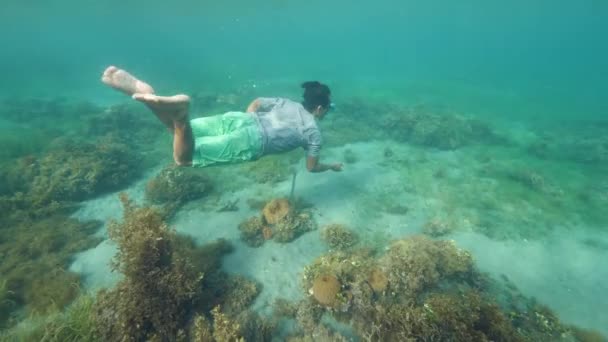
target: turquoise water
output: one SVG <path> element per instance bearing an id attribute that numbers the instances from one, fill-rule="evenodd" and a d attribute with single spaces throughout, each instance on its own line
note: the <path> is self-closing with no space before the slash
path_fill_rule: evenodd
<path id="1" fill-rule="evenodd" d="M 171 162 L 170 139 L 146 109 L 100 83 L 100 75 L 109 64 L 123 68 L 153 85 L 158 94 L 186 93 L 192 97 L 192 117 L 242 109 L 257 96 L 300 98 L 300 82 L 316 79 L 330 85 L 336 108 L 320 125 L 324 138 L 323 160 L 345 162 L 344 173 L 307 174 L 300 151 L 247 164 L 197 171 L 187 182 L 214 184 L 197 196 L 182 198 L 166 220 L 172 227 L 204 246 L 221 237 L 234 245 L 234 252 L 220 257 L 223 271 L 262 285 L 244 308 L 208 298 L 188 315 L 202 314 L 212 321 L 212 302 L 228 306 L 231 320 L 247 307 L 267 317 L 277 297 L 297 302 L 310 298 L 311 279 L 301 279 L 317 258 L 334 250 L 322 241 L 324 226 L 343 223 L 360 236 L 360 244 L 382 250 L 394 241 L 423 233 L 439 240 L 454 240 L 457 246 L 471 253 L 475 266 L 503 291 L 466 284 L 500 304 L 505 316 L 531 340 L 571 338 L 550 319 L 534 304 L 548 306 L 565 327 L 571 324 L 608 335 L 607 267 L 601 262 L 608 259 L 608 178 L 608 103 L 606 99 L 608 70 L 608 3 L 601 1 L 471 1 L 464 3 L 441 1 L 381 1 L 357 4 L 350 1 L 181 1 L 170 3 L 134 1 L 7 1 L 0 12 L 0 116 L 2 181 L 0 187 L 2 277 L 0 281 L 0 326 L 7 330 L 27 317 L 65 310 L 77 295 L 38 287 L 42 283 L 78 283 L 82 293 L 116 285 L 118 278 L 107 265 L 117 248 L 108 241 L 105 222 L 122 217 L 117 192 L 126 191 L 137 203 L 151 203 L 146 184 Z M 260 209 L 247 201 L 285 197 L 291 190 L 293 169 L 297 171 L 297 192 L 318 227 L 287 243 L 270 241 L 254 248 L 245 241 L 237 226 L 250 216 L 260 215 Z M 324 327 L 361 341 L 363 309 L 353 304 L 340 315 L 336 308 L 322 310 Z M 316 337 L 300 321 L 283 317 L 271 334 L 280 340 L 295 332 Z M 340 295 L 357 299 L 355 270 L 334 270 L 342 285 Z M 395 267 L 378 254 L 370 258 L 386 269 Z M 36 249 L 53 256 L 45 265 Z M 452 338 L 467 340 L 445 327 Z M 57 268 L 70 275 L 58 279 Z M 97 219 L 98 227 L 81 226 Z M 107 171 L 88 171 L 90 164 Z M 351 262 L 361 262 L 350 249 Z M 233 202 L 239 209 L 224 211 Z M 389 276 L 389 288 L 397 283 Z"/>

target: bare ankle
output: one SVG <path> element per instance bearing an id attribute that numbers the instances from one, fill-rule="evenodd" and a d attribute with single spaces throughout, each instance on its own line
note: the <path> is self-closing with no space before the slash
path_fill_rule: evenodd
<path id="1" fill-rule="evenodd" d="M 177 166 L 184 167 L 188 167 L 192 166 L 192 159 L 187 160 L 187 159 L 182 158 L 179 156 L 174 155 L 174 161 Z"/>

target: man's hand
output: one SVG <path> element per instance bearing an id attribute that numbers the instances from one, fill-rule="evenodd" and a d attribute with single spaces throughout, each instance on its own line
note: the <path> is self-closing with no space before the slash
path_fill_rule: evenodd
<path id="1" fill-rule="evenodd" d="M 342 171 L 343 167 L 343 163 L 329 164 L 325 164 L 319 163 L 319 161 L 318 157 L 311 156 L 307 156 L 307 167 L 308 171 L 315 173 L 324 172 L 330 170 L 337 172 Z"/>
<path id="2" fill-rule="evenodd" d="M 331 166 L 331 170 L 337 172 L 341 172 L 343 169 L 343 164 L 341 163 L 335 163 L 337 164 L 332 164 Z"/>

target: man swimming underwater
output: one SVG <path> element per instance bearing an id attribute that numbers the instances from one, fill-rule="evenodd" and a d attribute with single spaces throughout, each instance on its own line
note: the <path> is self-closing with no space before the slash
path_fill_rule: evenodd
<path id="1" fill-rule="evenodd" d="M 190 97 L 180 94 L 168 97 L 155 95 L 154 90 L 151 86 L 123 70 L 110 66 L 103 73 L 102 82 L 111 87 L 120 91 L 145 104 L 169 130 L 173 135 L 173 156 L 176 164 L 183 166 L 205 166 L 254 160 L 266 155 L 287 152 L 302 146 L 307 151 L 306 166 L 309 172 L 342 171 L 342 163 L 324 164 L 319 162 L 322 139 L 316 120 L 321 120 L 331 108 L 330 93 L 329 87 L 316 81 L 302 83 L 304 101 L 299 103 L 283 98 L 257 98 L 250 104 L 245 112 L 230 112 L 220 115 L 189 120 Z"/>

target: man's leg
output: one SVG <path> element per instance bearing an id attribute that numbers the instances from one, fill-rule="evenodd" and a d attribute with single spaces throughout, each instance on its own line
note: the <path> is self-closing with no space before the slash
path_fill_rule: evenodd
<path id="1" fill-rule="evenodd" d="M 125 71 L 112 66 L 106 69 L 102 77 L 102 81 L 113 88 L 132 96 L 132 98 L 147 105 L 161 121 L 173 134 L 173 154 L 175 162 L 179 165 L 188 166 L 192 164 L 192 159 L 194 147 L 194 141 L 192 131 L 189 120 L 188 113 L 190 98 L 186 95 L 176 95 L 167 97 L 154 95 L 154 89 L 146 83 L 137 79 Z"/>
<path id="2" fill-rule="evenodd" d="M 124 70 L 118 68 L 114 66 L 109 66 L 104 72 L 101 79 L 103 83 L 130 96 L 136 93 L 143 94 L 155 94 L 154 89 L 147 83 L 138 79 Z M 165 126 L 172 132 L 174 128 L 172 120 L 168 119 L 160 113 L 158 113 L 152 108 L 148 106 Z"/>

